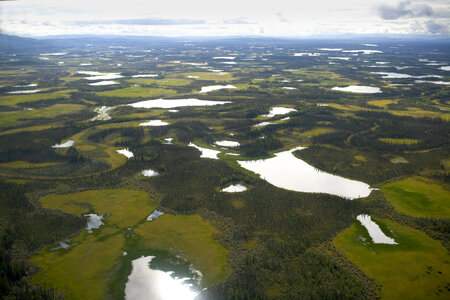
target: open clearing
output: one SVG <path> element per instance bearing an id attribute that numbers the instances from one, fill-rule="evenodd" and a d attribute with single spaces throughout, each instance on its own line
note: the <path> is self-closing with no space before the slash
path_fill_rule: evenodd
<path id="1" fill-rule="evenodd" d="M 356 223 L 337 235 L 333 242 L 336 247 L 346 255 L 348 259 L 383 287 L 380 294 L 382 299 L 431 299 L 438 298 L 443 299 L 448 298 L 449 292 L 446 288 L 450 272 L 450 257 L 447 250 L 443 247 L 441 243 L 432 239 L 422 232 L 388 220 L 376 220 L 385 233 L 393 230 L 395 239 L 399 244 L 395 245 L 374 244 L 369 242 L 370 238 L 362 224 Z"/>
<path id="2" fill-rule="evenodd" d="M 384 185 L 382 189 L 387 201 L 391 203 L 397 211 L 417 217 L 450 218 L 450 191 L 436 181 L 423 177 L 416 176 L 393 182 Z"/>

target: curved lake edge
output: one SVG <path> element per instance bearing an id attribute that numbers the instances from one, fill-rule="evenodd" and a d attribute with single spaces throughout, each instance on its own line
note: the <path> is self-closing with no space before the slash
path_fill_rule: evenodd
<path id="1" fill-rule="evenodd" d="M 368 197 L 373 190 L 368 183 L 357 180 L 351 179 L 324 171 L 317 168 L 303 160 L 293 153 L 305 149 L 308 147 L 292 147 L 286 150 L 275 152 L 268 157 L 262 158 L 254 158 L 236 159 L 236 163 L 239 168 L 248 172 L 274 186 L 287 190 L 305 193 L 321 193 L 333 195 L 349 200 L 364 198 Z M 285 160 L 291 160 L 289 163 Z M 288 177 L 287 173 L 290 173 Z"/>

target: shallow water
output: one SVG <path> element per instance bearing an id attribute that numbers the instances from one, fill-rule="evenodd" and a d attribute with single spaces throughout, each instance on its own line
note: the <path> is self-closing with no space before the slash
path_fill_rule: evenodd
<path id="1" fill-rule="evenodd" d="M 269 125 L 274 125 L 277 123 L 271 122 L 263 122 L 253 125 L 253 127 L 263 127 Z"/>
<path id="2" fill-rule="evenodd" d="M 223 56 L 221 57 L 213 57 L 213 59 L 226 60 L 233 60 L 237 57 L 233 56 Z"/>
<path id="3" fill-rule="evenodd" d="M 379 53 L 383 53 L 382 51 L 378 50 L 369 50 L 365 49 L 363 50 L 344 50 L 341 52 L 350 53 L 362 53 L 364 55 Z"/>
<path id="4" fill-rule="evenodd" d="M 179 277 L 174 271 L 168 270 L 161 270 L 153 267 L 154 263 L 157 258 L 156 256 L 143 256 L 132 261 L 132 271 L 128 278 L 125 288 L 125 300 L 190 300 L 195 298 L 200 292 L 198 282 L 200 273 L 192 268 L 182 273 L 185 273 Z"/>
<path id="5" fill-rule="evenodd" d="M 373 74 L 382 75 L 382 78 L 385 79 L 398 79 L 415 78 L 419 79 L 424 78 L 442 78 L 442 76 L 438 75 L 428 75 L 414 76 L 407 74 L 400 73 L 386 72 L 370 72 Z"/>
<path id="6" fill-rule="evenodd" d="M 51 147 L 53 148 L 67 148 L 73 146 L 74 142 L 73 140 L 70 140 L 66 142 L 61 144 L 56 144 Z"/>
<path id="7" fill-rule="evenodd" d="M 379 87 L 363 86 L 355 86 L 351 85 L 353 86 L 341 87 L 333 87 L 332 90 L 339 91 L 357 93 L 362 93 L 371 94 L 378 93 L 382 93 L 381 89 Z"/>
<path id="8" fill-rule="evenodd" d="M 450 85 L 450 82 L 442 81 L 438 81 L 422 80 L 415 80 L 416 83 L 429 83 L 441 85 Z"/>
<path id="9" fill-rule="evenodd" d="M 240 143 L 235 141 L 223 140 L 221 141 L 217 141 L 213 144 L 219 145 L 217 146 L 228 147 L 236 147 L 240 146 Z"/>
<path id="10" fill-rule="evenodd" d="M 27 87 L 35 87 L 38 85 L 36 84 L 22 84 L 24 85 L 19 84 L 14 86 L 15 87 L 20 87 L 18 88 Z"/>
<path id="11" fill-rule="evenodd" d="M 93 83 L 89 83 L 88 85 L 95 86 L 99 86 L 112 85 L 116 85 L 120 83 L 116 81 L 107 80 L 109 81 L 101 81 Z"/>
<path id="12" fill-rule="evenodd" d="M 319 170 L 294 156 L 293 151 L 305 149 L 304 147 L 298 147 L 287 151 L 276 153 L 274 157 L 266 159 L 243 161 L 237 161 L 240 166 L 257 174 L 263 179 L 272 184 L 278 187 L 299 192 L 322 193 L 330 194 L 340 196 L 349 199 L 354 199 L 368 196 L 372 190 L 368 184 L 324 172 Z"/>
<path id="13" fill-rule="evenodd" d="M 222 189 L 221 192 L 226 192 L 231 193 L 242 192 L 247 190 L 247 187 L 239 183 L 239 184 L 230 185 L 227 187 Z"/>
<path id="14" fill-rule="evenodd" d="M 159 120 L 151 120 L 149 121 L 144 123 L 140 123 L 139 126 L 165 126 L 169 125 L 169 123 Z"/>
<path id="15" fill-rule="evenodd" d="M 220 101 L 202 100 L 191 98 L 187 99 L 163 99 L 147 100 L 134 103 L 128 105 L 132 106 L 136 108 L 174 108 L 179 107 L 200 106 L 208 106 L 221 105 L 231 103 L 230 101 Z"/>
<path id="16" fill-rule="evenodd" d="M 164 213 L 155 209 L 147 218 L 146 220 L 148 221 L 152 221 L 152 220 L 156 219 L 161 216 L 165 214 Z"/>
<path id="17" fill-rule="evenodd" d="M 148 170 L 143 170 L 141 173 L 141 175 L 148 177 L 153 177 L 159 175 L 159 173 L 151 169 L 146 169 Z"/>
<path id="18" fill-rule="evenodd" d="M 201 152 L 201 156 L 199 157 L 203 158 L 218 159 L 218 157 L 217 155 L 221 152 L 219 151 L 200 147 L 196 145 L 191 142 L 188 146 L 193 147 L 197 149 Z"/>
<path id="19" fill-rule="evenodd" d="M 7 93 L 9 94 L 31 94 L 40 92 L 42 90 L 37 89 L 35 90 L 27 90 L 15 91 L 11 91 Z"/>
<path id="20" fill-rule="evenodd" d="M 297 111 L 296 109 L 284 107 L 272 107 L 269 113 L 261 116 L 270 118 L 273 117 L 277 115 L 282 115 L 287 114 L 291 112 Z"/>
<path id="21" fill-rule="evenodd" d="M 95 112 L 99 114 L 95 117 L 91 119 L 91 121 L 104 120 L 110 120 L 111 118 L 111 116 L 107 113 L 111 110 L 115 108 L 116 107 L 112 107 L 102 106 L 94 109 L 94 113 Z"/>
<path id="22" fill-rule="evenodd" d="M 88 232 L 92 232 L 92 229 L 96 229 L 103 225 L 104 223 L 102 222 L 103 216 L 100 216 L 96 214 L 84 214 L 84 216 L 88 217 L 88 222 L 86 228 L 86 229 Z"/>
<path id="23" fill-rule="evenodd" d="M 315 53 L 303 52 L 301 53 L 294 53 L 294 56 L 298 56 L 301 57 L 303 56 L 314 57 L 322 55 L 319 53 Z"/>
<path id="24" fill-rule="evenodd" d="M 375 244 L 389 244 L 393 245 L 397 244 L 394 239 L 389 237 L 385 235 L 379 226 L 379 225 L 372 221 L 370 216 L 365 214 L 362 214 L 357 216 L 357 220 L 366 228 L 370 236 Z"/>
<path id="25" fill-rule="evenodd" d="M 202 87 L 199 93 L 205 93 L 217 90 L 224 89 L 235 89 L 236 87 L 232 85 L 215 85 L 211 86 L 206 86 Z"/>
<path id="26" fill-rule="evenodd" d="M 131 76 L 134 78 L 149 78 L 158 77 L 158 75 L 156 74 L 138 74 L 136 75 Z"/>
<path id="27" fill-rule="evenodd" d="M 318 50 L 323 51 L 341 51 L 344 49 L 340 48 L 318 48 Z"/>
<path id="28" fill-rule="evenodd" d="M 134 154 L 126 148 L 127 149 L 116 150 L 116 152 L 125 156 L 128 158 L 134 157 Z"/>

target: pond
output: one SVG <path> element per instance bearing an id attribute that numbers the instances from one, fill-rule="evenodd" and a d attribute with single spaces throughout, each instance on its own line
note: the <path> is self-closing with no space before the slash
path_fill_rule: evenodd
<path id="1" fill-rule="evenodd" d="M 153 177 L 159 175 L 159 173 L 151 169 L 146 169 L 148 170 L 144 170 L 141 172 L 141 176 L 142 175 L 146 177 Z"/>
<path id="2" fill-rule="evenodd" d="M 224 89 L 235 89 L 236 87 L 232 85 L 215 85 L 211 86 L 205 86 L 201 88 L 200 93 L 205 93 L 217 90 Z M 221 69 L 220 71 L 222 71 Z"/>
<path id="3" fill-rule="evenodd" d="M 84 214 L 84 216 L 88 217 L 88 222 L 86 228 L 87 231 L 91 233 L 92 231 L 92 229 L 96 229 L 103 225 L 102 218 L 103 220 L 103 216 L 100 216 L 96 214 L 92 214 Z"/>
<path id="4" fill-rule="evenodd" d="M 221 141 L 217 141 L 213 144 L 219 145 L 217 146 L 228 147 L 239 147 L 240 145 L 240 143 L 235 141 L 223 140 Z"/>
<path id="5" fill-rule="evenodd" d="M 174 108 L 179 107 L 200 106 L 208 106 L 221 105 L 231 103 L 230 101 L 223 101 L 201 100 L 193 98 L 188 99 L 163 99 L 147 100 L 134 103 L 127 105 L 137 108 Z"/>
<path id="6" fill-rule="evenodd" d="M 136 74 L 138 75 L 133 75 L 132 78 L 151 78 L 158 77 L 158 75 L 156 74 Z"/>
<path id="7" fill-rule="evenodd" d="M 31 94 L 40 92 L 42 90 L 37 89 L 35 90 L 28 90 L 12 91 L 8 92 L 8 94 Z"/>
<path id="8" fill-rule="evenodd" d="M 56 144 L 51 147 L 53 148 L 67 148 L 73 146 L 74 142 L 73 140 L 70 140 L 66 142 L 61 144 Z"/>
<path id="9" fill-rule="evenodd" d="M 125 299 L 130 300 L 146 300 L 150 299 L 155 300 L 190 300 L 198 296 L 201 290 L 199 284 L 201 277 L 201 273 L 193 268 L 188 262 L 178 257 L 170 258 L 155 256 L 142 256 L 139 258 L 132 260 L 132 271 L 128 278 L 125 288 Z"/>
<path id="10" fill-rule="evenodd" d="M 287 114 L 291 112 L 297 111 L 296 109 L 284 107 L 272 107 L 269 113 L 261 116 L 270 118 L 273 117 L 277 115 L 282 115 Z"/>
<path id="11" fill-rule="evenodd" d="M 370 215 L 364 214 L 362 214 L 357 216 L 357 220 L 366 228 L 370 236 L 375 244 L 389 244 L 394 245 L 398 244 L 394 239 L 389 237 L 385 235 L 379 226 L 379 225 L 372 221 Z"/>
<path id="12" fill-rule="evenodd" d="M 297 147 L 290 150 L 276 153 L 274 157 L 266 159 L 242 161 L 237 161 L 240 166 L 257 174 L 263 179 L 275 186 L 289 190 L 301 192 L 318 193 L 323 193 L 335 195 L 349 199 L 355 199 L 368 196 L 371 192 L 371 188 L 368 184 L 324 172 L 319 170 L 300 159 L 294 156 L 293 152 L 299 150 L 306 149 L 303 147 Z"/>
<path id="13" fill-rule="evenodd" d="M 119 82 L 110 80 L 104 80 L 106 81 L 101 81 L 88 84 L 88 85 L 95 86 L 102 86 L 111 85 L 115 85 L 119 84 Z"/>
<path id="14" fill-rule="evenodd" d="M 222 189 L 221 192 L 226 192 L 231 193 L 242 192 L 247 190 L 247 187 L 239 183 L 237 184 L 230 185 L 227 187 Z"/>
<path id="15" fill-rule="evenodd" d="M 169 125 L 169 123 L 159 120 L 151 120 L 149 121 L 144 123 L 140 123 L 139 126 L 164 126 Z"/>
<path id="16" fill-rule="evenodd" d="M 200 147 L 196 145 L 191 142 L 188 146 L 193 147 L 197 149 L 201 152 L 201 156 L 199 157 L 203 158 L 218 159 L 217 155 L 221 152 L 219 151 Z"/>
<path id="17" fill-rule="evenodd" d="M 352 86 L 342 87 L 333 87 L 332 90 L 345 92 L 360 93 L 371 94 L 378 93 L 382 93 L 381 89 L 379 87 L 363 86 L 358 86 L 350 85 Z"/>
<path id="18" fill-rule="evenodd" d="M 146 220 L 148 221 L 152 221 L 152 220 L 156 219 L 161 216 L 165 214 L 164 213 L 155 209 L 147 218 Z"/>
<path id="19" fill-rule="evenodd" d="M 116 152 L 125 156 L 128 158 L 134 157 L 134 155 L 130 150 L 129 152 L 128 148 L 124 148 L 126 149 L 116 150 Z"/>

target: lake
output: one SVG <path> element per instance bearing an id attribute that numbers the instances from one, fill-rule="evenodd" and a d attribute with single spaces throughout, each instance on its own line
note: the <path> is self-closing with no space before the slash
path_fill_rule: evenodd
<path id="1" fill-rule="evenodd" d="M 231 103 L 230 101 L 223 101 L 201 100 L 193 98 L 189 98 L 187 99 L 163 99 L 147 100 L 134 103 L 127 105 L 137 108 L 174 108 L 179 107 L 200 106 L 208 106 L 221 105 Z"/>
<path id="2" fill-rule="evenodd" d="M 379 87 L 363 86 L 358 86 L 350 85 L 352 86 L 342 87 L 333 87 L 332 90 L 345 92 L 360 93 L 371 94 L 378 93 L 382 93 L 381 89 Z"/>
<path id="3" fill-rule="evenodd" d="M 156 256 L 142 256 L 136 259 L 131 262 L 132 266 L 132 271 L 128 278 L 125 288 L 125 299 L 130 300 L 190 300 L 195 298 L 200 292 L 199 282 L 201 278 L 201 273 L 193 268 L 190 264 L 178 257 L 169 260 Z M 158 261 L 159 258 L 164 261 Z"/>
<path id="4" fill-rule="evenodd" d="M 297 147 L 290 150 L 276 153 L 274 157 L 266 159 L 242 161 L 237 161 L 240 166 L 257 174 L 263 179 L 275 186 L 289 190 L 301 192 L 318 193 L 323 193 L 335 195 L 352 200 L 363 197 L 367 197 L 372 190 L 368 184 L 324 172 L 319 170 L 300 159 L 294 156 L 293 152 L 299 150 L 306 149 L 303 147 Z"/>
<path id="5" fill-rule="evenodd" d="M 357 216 L 357 220 L 366 228 L 370 236 L 375 244 L 388 244 L 395 245 L 397 244 L 394 239 L 389 237 L 385 235 L 379 226 L 379 225 L 372 221 L 370 215 L 364 214 L 362 214 Z"/>
<path id="6" fill-rule="evenodd" d="M 217 154 L 221 153 L 220 152 L 220 151 L 200 147 L 196 145 L 191 142 L 188 146 L 193 147 L 197 149 L 201 152 L 201 156 L 199 157 L 203 158 L 218 159 Z"/>

